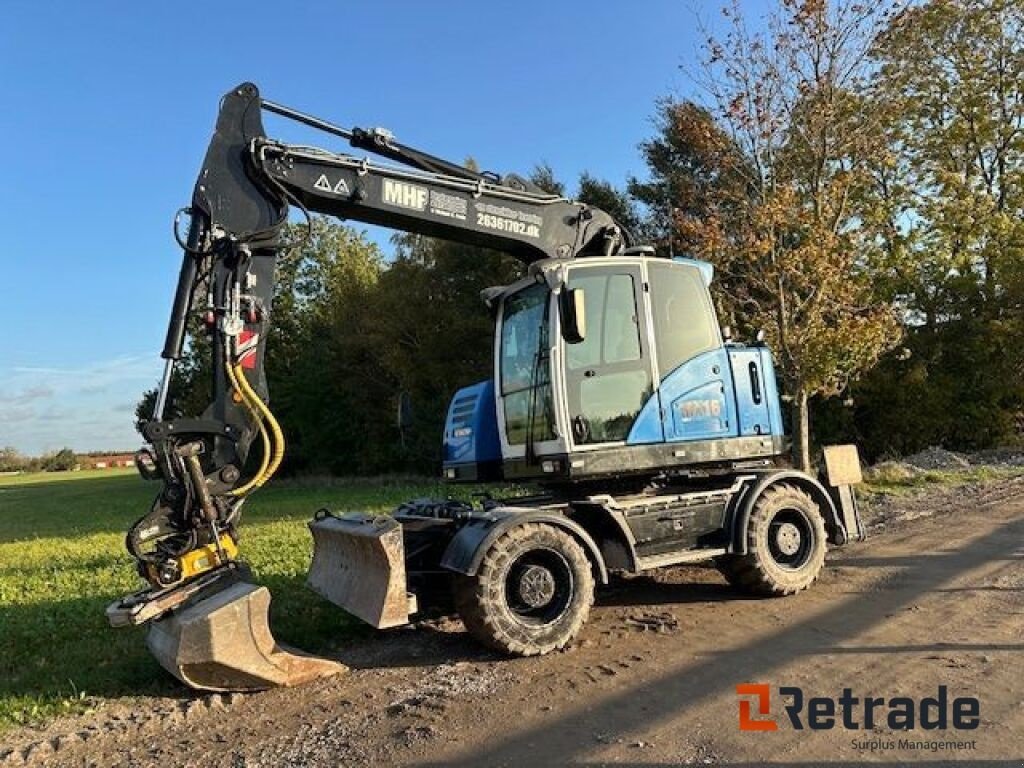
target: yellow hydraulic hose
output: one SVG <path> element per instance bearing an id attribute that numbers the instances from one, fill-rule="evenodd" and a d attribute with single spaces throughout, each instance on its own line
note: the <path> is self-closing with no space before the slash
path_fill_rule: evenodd
<path id="1" fill-rule="evenodd" d="M 231 496 L 243 496 L 260 485 L 259 481 L 267 471 L 270 460 L 271 452 L 270 438 L 264 424 L 263 418 L 259 410 L 247 400 L 238 382 L 238 378 L 230 363 L 226 368 L 227 375 L 233 389 L 237 393 L 255 421 L 260 433 L 263 448 L 260 468 L 253 477 L 243 485 L 230 491 Z"/>
<path id="2" fill-rule="evenodd" d="M 235 366 L 234 374 L 241 393 L 251 406 L 258 409 L 269 428 L 272 435 L 273 449 L 269 467 L 254 478 L 256 487 L 261 486 L 270 479 L 280 466 L 285 453 L 285 442 L 283 433 L 277 421 L 267 406 L 248 383 L 241 364 Z"/>

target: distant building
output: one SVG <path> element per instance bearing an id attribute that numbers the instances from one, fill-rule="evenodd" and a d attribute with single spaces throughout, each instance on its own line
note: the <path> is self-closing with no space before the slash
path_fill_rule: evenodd
<path id="1" fill-rule="evenodd" d="M 103 469 L 125 467 L 134 467 L 134 455 L 126 453 L 124 454 L 104 454 L 80 456 L 80 462 L 83 469 Z"/>

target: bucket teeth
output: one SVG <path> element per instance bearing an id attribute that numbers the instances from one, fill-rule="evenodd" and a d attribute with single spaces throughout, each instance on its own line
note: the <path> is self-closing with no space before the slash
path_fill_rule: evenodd
<path id="1" fill-rule="evenodd" d="M 266 588 L 245 582 L 235 582 L 223 590 L 150 623 L 147 644 L 161 665 L 185 684 L 195 689 L 214 691 L 251 691 L 283 686 L 295 686 L 344 671 L 346 667 L 338 662 L 309 655 L 278 645 L 271 634 L 268 617 L 270 594 Z"/>
<path id="2" fill-rule="evenodd" d="M 408 624 L 410 613 L 415 612 L 415 598 L 407 593 L 402 525 L 390 516 L 349 515 L 341 517 L 326 516 L 315 519 L 309 524 L 314 540 L 314 553 L 308 579 L 311 588 L 333 603 L 378 629 Z"/>

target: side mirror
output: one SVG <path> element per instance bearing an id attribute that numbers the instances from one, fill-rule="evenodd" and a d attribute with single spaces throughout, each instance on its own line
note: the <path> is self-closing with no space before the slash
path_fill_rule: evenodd
<path id="1" fill-rule="evenodd" d="M 559 297 L 562 334 L 566 342 L 570 344 L 576 344 L 582 342 L 586 336 L 586 323 L 585 300 L 583 288 L 562 289 Z"/>
<path id="2" fill-rule="evenodd" d="M 399 431 L 403 434 L 412 428 L 413 424 L 413 417 L 411 397 L 408 392 L 403 391 L 398 395 L 397 424 Z"/>
<path id="3" fill-rule="evenodd" d="M 730 342 L 733 338 L 733 334 L 731 326 L 726 325 L 721 329 L 723 340 L 726 342 Z"/>

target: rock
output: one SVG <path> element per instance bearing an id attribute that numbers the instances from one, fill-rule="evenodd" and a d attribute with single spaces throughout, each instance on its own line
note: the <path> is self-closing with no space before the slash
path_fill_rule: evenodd
<path id="1" fill-rule="evenodd" d="M 20 766 L 24 764 L 25 760 L 25 754 L 23 750 L 19 749 L 5 749 L 0 751 L 0 765 L 7 766 Z"/>
<path id="2" fill-rule="evenodd" d="M 438 735 L 437 729 L 430 725 L 424 725 L 422 726 L 409 726 L 399 733 L 399 736 L 406 746 L 411 746 L 419 742 L 435 740 Z"/>
<path id="3" fill-rule="evenodd" d="M 968 455 L 970 462 L 974 465 L 980 465 L 1010 467 L 1019 467 L 1024 466 L 1024 449 L 1011 447 L 979 450 Z"/>
<path id="4" fill-rule="evenodd" d="M 82 740 L 81 736 L 77 733 L 69 733 L 58 736 L 55 740 L 56 741 L 55 748 L 57 750 L 61 750 L 73 745 L 81 742 Z"/>
<path id="5" fill-rule="evenodd" d="M 674 614 L 668 612 L 656 613 L 648 613 L 644 612 L 628 616 L 626 620 L 630 626 L 641 631 L 654 631 L 661 634 L 665 634 L 676 631 L 679 627 L 679 623 Z M 621 637 L 625 637 L 624 633 Z"/>
<path id="6" fill-rule="evenodd" d="M 25 762 L 30 762 L 39 759 L 51 756 L 54 752 L 53 745 L 48 741 L 41 741 L 30 745 L 24 753 Z"/>
<path id="7" fill-rule="evenodd" d="M 936 446 L 932 446 L 910 456 L 904 458 L 902 462 L 924 470 L 936 470 L 965 469 L 970 467 L 970 462 L 962 455 Z"/>

